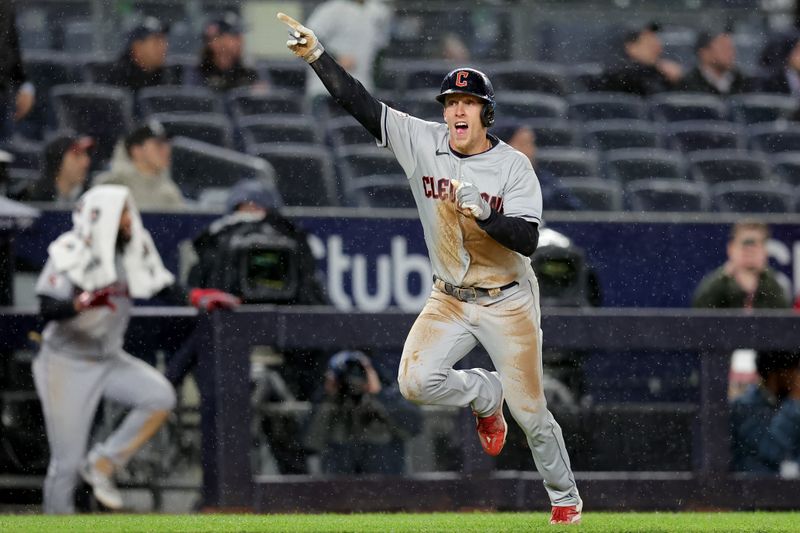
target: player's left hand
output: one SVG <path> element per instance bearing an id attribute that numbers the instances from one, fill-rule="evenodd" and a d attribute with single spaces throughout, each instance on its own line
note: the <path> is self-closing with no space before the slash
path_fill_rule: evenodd
<path id="1" fill-rule="evenodd" d="M 491 209 L 488 203 L 482 196 L 478 188 L 473 184 L 466 182 L 461 182 L 458 180 L 451 180 L 456 187 L 456 199 L 460 209 L 468 211 L 474 217 L 479 220 L 485 220 L 491 215 Z"/>
<path id="2" fill-rule="evenodd" d="M 212 288 L 208 289 L 204 288 L 195 288 L 190 291 L 189 296 L 189 300 L 192 305 L 197 308 L 209 312 L 219 309 L 231 309 L 237 307 L 241 304 L 241 300 L 237 297 L 231 294 Z"/>

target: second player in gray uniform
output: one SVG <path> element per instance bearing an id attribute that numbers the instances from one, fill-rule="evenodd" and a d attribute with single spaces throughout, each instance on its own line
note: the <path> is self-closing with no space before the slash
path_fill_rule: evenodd
<path id="1" fill-rule="evenodd" d="M 583 508 L 559 425 L 548 410 L 542 386 L 542 336 L 538 284 L 528 256 L 535 251 L 542 214 L 542 199 L 539 184 L 529 159 L 487 132 L 494 120 L 495 100 L 491 84 L 485 74 L 470 68 L 456 68 L 444 78 L 438 99 L 443 105 L 444 124 L 424 121 L 390 108 L 375 99 L 327 54 L 312 31 L 282 13 L 277 17 L 291 27 L 288 48 L 308 62 L 334 98 L 377 138 L 378 145 L 390 148 L 405 171 L 418 208 L 435 277 L 431 295 L 405 341 L 398 377 L 402 394 L 415 403 L 471 407 L 477 419 L 477 429 L 483 449 L 491 455 L 499 454 L 505 441 L 507 428 L 503 415 L 503 401 L 507 402 L 512 415 L 523 430 L 552 504 L 551 524 L 579 524 Z M 480 342 L 492 359 L 497 372 L 480 369 L 456 370 L 452 367 Z"/>
<path id="2" fill-rule="evenodd" d="M 47 323 L 42 335 L 42 346 L 33 363 L 34 382 L 42 405 L 50 451 L 50 461 L 44 484 L 44 509 L 45 513 L 64 514 L 75 512 L 74 491 L 79 475 L 92 485 L 95 497 L 106 507 L 119 510 L 124 503 L 113 481 L 114 471 L 124 466 L 132 456 L 162 425 L 175 403 L 175 392 L 169 382 L 154 368 L 124 351 L 123 343 L 132 308 L 132 299 L 156 296 L 182 304 L 188 300 L 207 309 L 234 304 L 231 296 L 211 289 L 193 289 L 190 294 L 175 284 L 173 275 L 165 269 L 149 234 L 143 227 L 135 205 L 126 186 L 100 185 L 89 190 L 78 200 L 73 213 L 73 228 L 59 237 L 48 248 L 49 257 L 36 286 L 42 314 Z M 129 406 L 131 410 L 118 428 L 102 442 L 97 443 L 87 455 L 86 449 L 94 414 L 102 397 Z"/>

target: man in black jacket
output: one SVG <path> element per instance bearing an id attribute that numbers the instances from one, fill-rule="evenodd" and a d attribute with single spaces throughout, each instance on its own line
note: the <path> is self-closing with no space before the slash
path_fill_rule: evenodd
<path id="1" fill-rule="evenodd" d="M 147 17 L 140 25 L 133 29 L 129 35 L 127 48 L 121 57 L 100 80 L 109 84 L 128 88 L 134 91 L 147 87 L 170 84 L 176 82 L 165 67 L 166 57 L 168 44 L 166 35 L 167 29 L 159 20 L 153 17 Z"/>
<path id="2" fill-rule="evenodd" d="M 27 81 L 24 71 L 20 54 L 18 35 L 15 20 L 15 3 L 10 0 L 0 2 L 0 142 L 7 140 L 13 135 L 13 123 L 23 118 L 32 108 L 35 97 L 35 92 L 32 84 Z"/>
<path id="3" fill-rule="evenodd" d="M 749 81 L 735 66 L 736 52 L 732 36 L 726 31 L 718 32 L 703 32 L 698 35 L 695 47 L 697 58 L 697 65 L 681 81 L 678 88 L 683 91 L 708 93 L 716 95 L 726 95 L 743 93 L 749 90 Z"/>

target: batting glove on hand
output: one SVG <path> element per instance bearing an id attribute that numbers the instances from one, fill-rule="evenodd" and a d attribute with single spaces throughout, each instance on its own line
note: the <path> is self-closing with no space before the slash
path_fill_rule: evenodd
<path id="1" fill-rule="evenodd" d="M 87 291 L 81 292 L 76 298 L 75 307 L 77 311 L 82 311 L 86 309 L 107 306 L 114 312 L 116 309 L 116 305 L 110 300 L 112 293 L 111 288 L 105 288 L 93 292 Z"/>
<path id="2" fill-rule="evenodd" d="M 468 211 L 474 217 L 479 220 L 485 220 L 491 215 L 491 208 L 475 185 L 457 180 L 451 180 L 452 184 L 456 186 L 456 199 L 460 209 Z"/>
<path id="3" fill-rule="evenodd" d="M 307 28 L 291 17 L 283 13 L 279 12 L 276 17 L 291 28 L 289 32 L 290 38 L 287 42 L 287 47 L 296 55 L 302 58 L 309 64 L 317 60 L 325 50 L 311 29 Z"/>
<path id="4" fill-rule="evenodd" d="M 231 294 L 215 289 L 211 289 L 195 288 L 190 291 L 189 296 L 190 303 L 195 307 L 210 312 L 219 309 L 229 309 L 234 308 L 241 304 L 241 300 L 237 297 Z"/>

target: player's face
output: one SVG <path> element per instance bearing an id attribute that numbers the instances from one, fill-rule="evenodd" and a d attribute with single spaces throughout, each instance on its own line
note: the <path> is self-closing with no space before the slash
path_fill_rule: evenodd
<path id="1" fill-rule="evenodd" d="M 487 149 L 487 129 L 482 123 L 480 117 L 484 102 L 475 96 L 462 94 L 453 94 L 446 97 L 444 109 L 444 119 L 448 126 L 450 134 L 450 143 L 452 148 L 462 154 L 471 155 L 483 152 Z"/>
<path id="2" fill-rule="evenodd" d="M 120 218 L 118 234 L 118 238 L 124 242 L 128 242 L 131 237 L 131 219 L 130 212 L 127 206 L 123 210 Z"/>
<path id="3" fill-rule="evenodd" d="M 741 229 L 737 233 L 733 240 L 728 246 L 728 253 L 730 261 L 738 268 L 760 272 L 766 267 L 767 263 L 766 235 L 763 231 L 756 229 Z"/>

